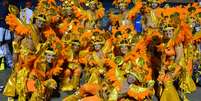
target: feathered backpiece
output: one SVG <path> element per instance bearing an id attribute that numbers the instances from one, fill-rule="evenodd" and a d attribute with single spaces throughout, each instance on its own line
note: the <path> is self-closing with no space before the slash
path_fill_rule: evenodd
<path id="1" fill-rule="evenodd" d="M 16 34 L 21 35 L 23 36 L 31 33 L 31 29 L 29 25 L 27 25 L 21 21 L 13 14 L 9 14 L 6 18 L 6 22 L 9 26 L 10 30 L 16 32 Z"/>
<path id="2" fill-rule="evenodd" d="M 162 10 L 162 8 L 158 10 L 157 11 L 157 16 L 160 16 L 158 17 L 162 16 L 163 18 L 167 16 L 168 17 L 169 17 L 177 13 L 179 14 L 180 18 L 181 19 L 185 19 L 187 16 L 188 12 L 186 8 L 184 8 L 177 6 L 178 7 L 171 8 L 167 7 L 169 8 L 163 8 Z"/>
<path id="3" fill-rule="evenodd" d="M 129 12 L 128 17 L 129 19 L 133 19 L 138 12 L 139 12 L 143 5 L 142 6 L 142 2 L 138 1 L 138 3 L 137 1 L 135 5 Z"/>
<path id="4" fill-rule="evenodd" d="M 46 24 L 54 23 L 58 21 L 60 17 L 59 13 L 60 11 L 60 6 L 59 8 L 56 4 L 56 1 L 54 0 L 40 0 L 36 7 L 36 9 L 34 11 L 34 16 L 37 17 L 38 17 L 42 15 L 45 20 Z"/>

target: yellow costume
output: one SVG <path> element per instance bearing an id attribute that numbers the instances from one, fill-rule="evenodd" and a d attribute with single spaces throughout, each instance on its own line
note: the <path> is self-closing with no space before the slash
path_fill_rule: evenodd
<path id="1" fill-rule="evenodd" d="M 161 71 L 158 73 L 160 73 L 158 79 L 160 84 L 162 84 L 164 88 L 163 88 L 161 93 L 160 91 L 161 96 L 160 94 L 161 98 L 160 96 L 160 101 L 170 101 L 168 100 L 176 101 L 180 101 L 180 99 L 178 95 L 177 91 L 174 86 L 173 84 L 174 80 L 176 80 L 179 76 L 181 68 L 180 65 L 177 64 L 174 59 L 175 59 L 176 53 L 174 46 L 169 45 L 171 44 L 169 43 L 173 41 L 174 40 L 170 37 L 166 36 L 163 37 L 167 37 L 170 38 L 169 41 L 167 42 L 162 43 L 161 46 L 163 47 L 161 51 L 162 51 L 162 58 L 161 56 L 162 64 Z M 170 27 L 168 27 L 164 30 L 172 30 L 172 28 Z M 174 34 L 172 33 L 171 33 L 172 35 Z"/>
<path id="2" fill-rule="evenodd" d="M 160 101 L 171 101 L 169 100 L 176 101 L 180 101 L 180 99 L 178 95 L 177 91 L 174 86 L 173 84 L 174 80 L 174 79 L 178 78 L 178 74 L 179 74 L 180 67 L 175 64 L 174 63 L 170 61 L 171 62 L 169 62 L 165 65 L 168 66 L 163 68 L 162 66 L 162 71 L 161 71 L 158 79 L 160 83 L 161 82 L 162 83 L 164 87 L 161 93 L 162 93 L 160 99 Z"/>
<path id="3" fill-rule="evenodd" d="M 163 91 L 162 95 L 160 99 L 160 101 L 180 101 L 180 99 L 176 90 L 173 84 L 173 81 L 172 80 L 168 80 L 167 82 L 166 80 L 164 85 L 165 87 Z"/>
<path id="4" fill-rule="evenodd" d="M 78 87 L 79 85 L 79 81 L 81 73 L 81 65 L 79 61 L 80 51 L 77 52 L 79 53 L 74 52 L 74 50 L 73 49 L 69 49 L 69 47 L 65 48 L 67 49 L 64 56 L 66 57 L 68 63 L 68 67 L 65 71 L 64 76 L 64 80 L 62 81 L 61 88 L 62 91 L 71 91 L 74 89 L 80 88 Z M 78 41 L 73 42 L 72 40 L 72 46 L 70 47 L 73 47 L 73 45 L 79 45 L 76 47 L 79 47 L 80 43 L 79 41 Z"/>

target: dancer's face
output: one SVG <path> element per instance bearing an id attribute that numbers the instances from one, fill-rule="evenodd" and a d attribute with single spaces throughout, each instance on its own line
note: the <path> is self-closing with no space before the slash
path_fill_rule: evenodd
<path id="1" fill-rule="evenodd" d="M 196 26 L 195 29 L 196 32 L 199 32 L 201 30 L 201 26 Z"/>
<path id="2" fill-rule="evenodd" d="M 121 3 L 119 6 L 119 7 L 122 11 L 126 11 L 126 7 L 127 8 L 125 3 Z"/>
<path id="3" fill-rule="evenodd" d="M 122 54 L 126 54 L 128 51 L 128 47 L 126 45 L 122 45 L 121 47 L 120 45 L 120 50 Z"/>
<path id="4" fill-rule="evenodd" d="M 66 11 L 68 16 L 72 15 L 72 13 L 73 13 L 71 8 L 68 8 Z"/>
<path id="5" fill-rule="evenodd" d="M 201 29 L 200 25 L 199 27 L 195 27 L 196 32 L 199 32 Z"/>
<path id="6" fill-rule="evenodd" d="M 128 75 L 127 80 L 127 81 L 129 84 L 133 84 L 136 80 L 136 78 L 134 76 L 130 75 Z"/>
<path id="7" fill-rule="evenodd" d="M 101 44 L 96 44 L 94 45 L 95 51 L 97 51 L 101 50 L 102 46 Z"/>
<path id="8" fill-rule="evenodd" d="M 46 59 L 48 63 L 52 63 L 55 59 L 55 55 L 47 53 L 46 54 Z"/>
<path id="9" fill-rule="evenodd" d="M 158 7 L 158 3 L 155 3 L 155 2 L 151 4 L 151 7 L 154 9 Z"/>
<path id="10" fill-rule="evenodd" d="M 40 28 L 42 28 L 44 26 L 44 22 L 38 19 L 36 19 L 36 25 Z"/>
<path id="11" fill-rule="evenodd" d="M 171 38 L 173 37 L 173 29 L 170 29 L 165 32 L 165 36 L 170 39 Z"/>
<path id="12" fill-rule="evenodd" d="M 91 10 L 95 10 L 96 8 L 96 3 L 95 2 L 91 2 L 90 7 Z"/>
<path id="13" fill-rule="evenodd" d="M 80 48 L 80 46 L 79 45 L 75 45 L 75 43 L 72 47 L 74 51 L 74 52 L 78 52 Z"/>

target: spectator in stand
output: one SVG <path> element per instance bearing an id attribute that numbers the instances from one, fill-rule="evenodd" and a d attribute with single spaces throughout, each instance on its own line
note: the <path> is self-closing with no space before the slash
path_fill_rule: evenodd
<path id="1" fill-rule="evenodd" d="M 27 24 L 30 24 L 32 21 L 33 12 L 31 8 L 32 8 L 32 1 L 31 0 L 27 0 L 25 4 L 25 8 L 21 10 L 20 15 L 20 20 L 21 20 Z"/>
<path id="2" fill-rule="evenodd" d="M 1 6 L 0 7 L 0 11 L 1 9 L 0 14 L 0 55 L 1 59 L 2 57 L 4 58 L 5 56 L 5 60 L 7 61 L 5 61 L 8 67 L 11 68 L 12 66 L 12 57 L 9 47 L 9 43 L 13 42 L 12 41 L 12 36 L 13 36 L 11 32 L 9 30 L 7 25 L 6 24 L 5 19 L 8 13 L 8 0 L 3 0 L 3 2 Z"/>
<path id="3" fill-rule="evenodd" d="M 5 19 L 8 13 L 8 4 L 9 4 L 8 0 L 3 0 L 3 1 L 0 5 L 0 65 L 1 63 L 0 68 L 0 70 L 4 70 L 5 66 L 4 68 L 4 60 L 5 62 L 7 67 L 10 68 L 12 67 L 12 57 L 9 47 L 9 43 L 13 42 L 12 41 L 12 33 L 8 30 L 8 26 L 6 24 Z M 1 92 L 3 88 L 3 87 L 0 83 L 0 90 Z M 1 84 L 2 81 L 0 81 Z"/>

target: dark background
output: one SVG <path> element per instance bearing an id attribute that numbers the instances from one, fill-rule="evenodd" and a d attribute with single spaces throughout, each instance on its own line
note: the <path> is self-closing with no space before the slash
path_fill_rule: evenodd
<path id="1" fill-rule="evenodd" d="M 28 1 L 26 0 L 8 0 L 10 4 L 12 4 L 16 5 L 20 8 L 24 8 L 25 1 Z M 113 0 L 100 0 L 103 4 L 106 10 L 110 9 L 108 8 L 113 8 L 114 6 L 112 4 Z M 186 3 L 200 1 L 198 0 L 167 0 L 168 2 L 175 3 Z M 37 0 L 29 0 L 32 1 L 34 6 L 36 6 L 37 2 Z M 0 0 L 0 2 L 1 4 L 3 0 Z"/>

